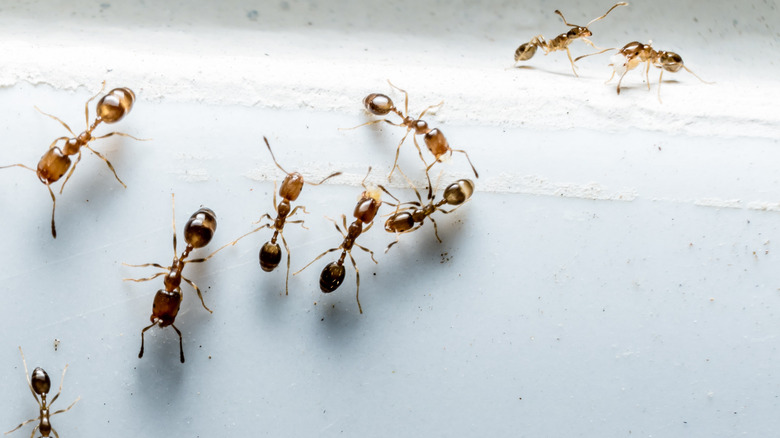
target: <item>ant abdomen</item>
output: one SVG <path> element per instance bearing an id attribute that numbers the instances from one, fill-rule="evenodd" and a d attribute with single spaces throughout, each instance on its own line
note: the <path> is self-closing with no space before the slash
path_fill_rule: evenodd
<path id="1" fill-rule="evenodd" d="M 672 52 L 662 52 L 660 58 L 660 62 L 663 69 L 672 72 L 676 72 L 680 70 L 684 65 L 681 56 L 676 53 Z"/>
<path id="2" fill-rule="evenodd" d="M 262 269 L 267 272 L 273 271 L 280 263 L 282 256 L 280 245 L 277 243 L 266 242 L 262 247 L 259 253 L 259 261 Z"/>
<path id="3" fill-rule="evenodd" d="M 332 262 L 326 265 L 321 274 L 320 279 L 320 285 L 322 292 L 327 293 L 335 291 L 342 283 L 345 277 L 346 270 L 344 265 L 336 262 Z"/>
<path id="4" fill-rule="evenodd" d="M 53 147 L 44 154 L 39 161 L 36 173 L 42 183 L 49 184 L 56 182 L 67 172 L 71 165 L 71 159 L 58 147 Z"/>
<path id="5" fill-rule="evenodd" d="M 407 231 L 414 227 L 415 221 L 411 213 L 407 212 L 400 212 L 393 215 L 389 217 L 385 223 L 385 230 L 388 232 L 394 232 L 399 233 Z"/>
<path id="6" fill-rule="evenodd" d="M 200 248 L 206 246 L 212 238 L 216 230 L 217 224 L 216 219 L 216 215 L 210 208 L 201 208 L 192 215 L 186 224 L 184 230 L 184 237 L 186 242 L 196 248 Z"/>
<path id="7" fill-rule="evenodd" d="M 474 186 L 473 182 L 467 179 L 462 179 L 453 183 L 446 188 L 444 192 L 444 198 L 448 205 L 460 205 L 470 198 L 474 190 Z"/>
<path id="8" fill-rule="evenodd" d="M 40 367 L 36 367 L 31 375 L 31 383 L 34 390 L 37 394 L 41 395 L 48 394 L 51 385 L 49 375 Z"/>
<path id="9" fill-rule="evenodd" d="M 515 61 L 524 61 L 529 59 L 533 57 L 537 49 L 535 45 L 528 43 L 524 43 L 518 47 L 514 55 Z"/>
<path id="10" fill-rule="evenodd" d="M 97 114 L 101 121 L 108 123 L 112 123 L 120 121 L 125 115 L 129 113 L 132 108 L 135 98 L 133 91 L 128 88 L 117 88 L 112 90 L 100 99 L 97 105 Z"/>
<path id="11" fill-rule="evenodd" d="M 379 93 L 372 93 L 365 97 L 363 102 L 366 109 L 373 114 L 381 116 L 390 113 L 395 107 L 391 99 L 386 95 Z"/>

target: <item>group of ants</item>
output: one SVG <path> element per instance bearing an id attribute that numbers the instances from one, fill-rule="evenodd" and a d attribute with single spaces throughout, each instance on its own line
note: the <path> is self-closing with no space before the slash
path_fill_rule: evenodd
<path id="1" fill-rule="evenodd" d="M 549 41 L 541 35 L 534 36 L 530 41 L 519 46 L 514 53 L 514 62 L 526 61 L 533 57 L 539 47 L 546 53 L 565 50 L 575 75 L 578 76 L 575 63 L 583 58 L 604 53 L 613 50 L 617 50 L 616 54 L 611 57 L 612 74 L 606 82 L 610 82 L 614 77 L 616 73 L 620 75 L 617 86 L 617 94 L 620 94 L 622 80 L 628 72 L 638 67 L 641 63 L 646 63 L 645 73 L 648 90 L 650 89 L 649 71 L 652 66 L 660 69 L 658 92 L 658 99 L 661 103 L 660 88 L 664 71 L 675 72 L 684 69 L 704 83 L 709 84 L 684 65 L 682 58 L 679 54 L 667 51 L 654 50 L 650 43 L 646 44 L 635 41 L 629 43 L 619 49 L 615 48 L 601 49 L 588 39 L 592 34 L 589 28 L 591 24 L 606 17 L 616 7 L 629 5 L 625 2 L 617 2 L 606 13 L 588 22 L 585 26 L 581 26 L 569 23 L 558 9 L 553 12 L 560 16 L 564 24 L 571 27 L 569 31 L 561 34 Z M 575 40 L 580 40 L 599 51 L 594 53 L 583 55 L 573 59 L 569 47 Z"/>
<path id="2" fill-rule="evenodd" d="M 390 83 L 405 96 L 404 112 L 397 108 L 389 96 L 379 93 L 368 94 L 363 102 L 367 111 L 376 116 L 398 115 L 401 121 L 393 121 L 386 118 L 376 119 L 355 127 L 383 123 L 405 128 L 406 132 L 396 148 L 395 160 L 388 176 L 389 181 L 396 168 L 414 190 L 417 200 L 402 202 L 381 185 L 373 186 L 366 185 L 371 166 L 361 182 L 363 188 L 353 212 L 354 219 L 348 226 L 346 215 L 342 215 L 343 230 L 335 220 L 331 219 L 343 239 L 340 245 L 325 251 L 293 275 L 297 274 L 331 252 L 341 251 L 340 257 L 323 268 L 319 281 L 321 290 L 326 293 L 335 291 L 342 284 L 346 273 L 345 262 L 347 255 L 356 272 L 356 299 L 359 311 L 363 313 L 359 298 L 360 275 L 351 250 L 356 247 L 370 254 L 372 260 L 377 263 L 372 251 L 356 242 L 359 236 L 370 229 L 381 205 L 385 203 L 395 208 L 384 223 L 385 231 L 396 234 L 396 239 L 388 245 L 386 252 L 399 241 L 399 235 L 419 230 L 428 218 L 433 224 L 435 237 L 441 242 L 433 215 L 437 212 L 448 214 L 463 205 L 473 195 L 474 183 L 469 179 L 459 179 L 445 188 L 441 199 L 437 203 L 429 172 L 435 164 L 446 160 L 455 152 L 464 153 L 477 179 L 478 175 L 465 150 L 453 149 L 440 129 L 431 127 L 422 118 L 427 112 L 443 104 L 431 105 L 414 118 L 408 114 L 408 93 Z M 307 182 L 299 172 L 287 172 L 276 160 L 268 140 L 263 137 L 274 164 L 286 175 L 279 187 L 278 196 L 282 199 L 277 203 L 276 183 L 273 194 L 273 202 L 276 218 L 266 213 L 256 222 L 259 226 L 202 258 L 188 259 L 192 251 L 209 245 L 216 230 L 216 214 L 209 208 L 199 208 L 186 222 L 183 235 L 187 247 L 178 255 L 175 219 L 175 202 L 172 194 L 174 256 L 170 266 L 153 263 L 137 265 L 124 264 L 133 267 L 155 267 L 162 271 L 146 278 L 124 280 L 142 283 L 163 276 L 164 288 L 155 293 L 149 325 L 141 330 L 142 340 L 138 358 L 144 355 L 144 333 L 155 326 L 173 328 L 179 337 L 180 361 L 184 363 L 182 333 L 174 324 L 182 300 L 181 281 L 185 282 L 194 289 L 204 308 L 210 312 L 197 285 L 182 274 L 185 264 L 206 262 L 223 249 L 254 233 L 267 228 L 274 230 L 271 239 L 262 246 L 259 253 L 260 267 L 267 272 L 273 271 L 281 262 L 282 252 L 278 239 L 282 242 L 287 253 L 287 274 L 284 290 L 287 295 L 290 270 L 290 251 L 283 233 L 285 224 L 303 224 L 303 220 L 293 218 L 299 210 L 308 214 L 302 205 L 293 206 L 305 184 L 316 186 L 342 173 L 336 171 L 317 183 Z M 90 146 L 90 142 L 116 135 L 142 140 L 126 133 L 114 132 L 94 137 L 93 132 L 100 123 L 116 123 L 129 113 L 135 101 L 135 94 L 128 88 L 117 88 L 110 91 L 97 102 L 95 120 L 90 125 L 89 104 L 104 91 L 105 81 L 100 91 L 85 103 L 86 130 L 77 135 L 65 122 L 55 116 L 36 109 L 64 126 L 71 135 L 55 139 L 34 169 L 23 164 L 14 164 L 0 168 L 20 167 L 34 172 L 49 191 L 53 202 L 51 221 L 52 236 L 56 238 L 55 214 L 56 198 L 51 186 L 65 176 L 59 192 L 61 193 L 82 158 L 82 146 L 105 162 L 119 183 L 126 187 L 107 158 Z M 31 438 L 37 430 L 45 437 L 59 435 L 51 426 L 49 417 L 69 410 L 78 399 L 67 408 L 50 413 L 49 406 L 59 397 L 62 387 L 49 403 L 47 397 L 51 383 L 48 374 L 38 366 L 30 375 L 20 346 L 28 385 L 40 408 L 39 416 L 26 421 L 7 433 L 12 432 L 33 421 L 38 421 Z M 398 165 L 400 149 L 410 133 L 424 166 L 428 185 L 425 199 Z M 421 135 L 425 144 L 435 160 L 428 165 L 416 137 Z M 382 192 L 394 200 L 382 202 Z M 70 159 L 75 154 L 75 163 Z"/>
<path id="3" fill-rule="evenodd" d="M 436 202 L 429 172 L 434 165 L 447 159 L 455 152 L 463 153 L 477 179 L 478 174 L 465 150 L 453 149 L 440 129 L 431 127 L 422 118 L 426 113 L 442 104 L 429 106 L 416 118 L 408 114 L 408 93 L 390 83 L 392 87 L 405 95 L 404 110 L 397 108 L 389 96 L 379 93 L 371 93 L 363 99 L 364 108 L 373 115 L 383 117 L 393 113 L 401 119 L 394 121 L 385 118 L 372 120 L 356 127 L 379 123 L 384 123 L 405 128 L 406 132 L 396 148 L 395 160 L 387 180 L 397 169 L 415 192 L 417 200 L 402 202 L 381 185 L 374 187 L 366 185 L 371 167 L 361 183 L 364 188 L 353 211 L 354 220 L 348 225 L 346 215 L 342 215 L 343 230 L 335 220 L 329 218 L 344 239 L 339 246 L 326 250 L 293 275 L 297 274 L 331 252 L 341 251 L 340 257 L 323 268 L 319 281 L 321 290 L 326 293 L 334 292 L 342 284 L 346 273 L 345 262 L 348 255 L 356 273 L 356 301 L 362 314 L 359 297 L 360 276 L 351 250 L 356 247 L 370 254 L 372 260 L 377 263 L 372 251 L 356 242 L 359 236 L 370 229 L 381 205 L 385 203 L 396 208 L 384 223 L 385 230 L 396 234 L 396 240 L 388 245 L 386 251 L 398 242 L 400 235 L 421 229 L 427 219 L 432 221 L 436 238 L 441 242 L 433 215 L 437 212 L 448 214 L 463 205 L 473 195 L 474 183 L 469 179 L 459 179 L 445 188 L 442 199 Z M 291 205 L 299 196 L 305 184 L 316 186 L 342 173 L 336 172 L 315 183 L 307 182 L 299 172 L 288 172 L 277 162 L 268 140 L 263 138 L 275 165 L 286 175 L 279 188 L 277 204 L 276 183 L 273 196 L 275 218 L 266 213 L 256 222 L 259 226 L 203 258 L 187 259 L 193 250 L 209 244 L 216 230 L 216 215 L 210 208 L 200 208 L 190 217 L 184 228 L 185 250 L 178 255 L 173 195 L 173 261 L 169 267 L 154 263 L 126 266 L 158 268 L 162 271 L 146 278 L 124 280 L 142 283 L 163 276 L 164 287 L 155 294 L 149 326 L 142 329 L 142 340 L 138 358 L 144 355 L 144 333 L 155 326 L 173 328 L 179 336 L 180 362 L 184 362 L 182 333 L 174 324 L 182 300 L 181 281 L 186 282 L 194 289 L 204 308 L 210 312 L 197 285 L 182 275 L 185 264 L 205 262 L 223 249 L 256 232 L 268 228 L 273 230 L 272 238 L 261 247 L 259 255 L 260 267 L 267 272 L 273 271 L 281 263 L 282 253 L 278 240 L 285 246 L 287 263 L 285 294 L 289 291 L 290 251 L 283 233 L 285 224 L 303 224 L 303 219 L 290 220 L 299 210 L 306 213 L 305 206 Z M 55 220 L 56 198 L 51 186 L 65 176 L 59 192 L 61 193 L 82 158 L 82 146 L 105 162 L 120 184 L 126 187 L 107 158 L 88 145 L 92 141 L 117 135 L 142 140 L 125 133 L 113 132 L 100 136 L 92 136 L 99 123 L 116 123 L 129 113 L 135 101 L 135 94 L 128 88 L 115 88 L 98 100 L 95 120 L 90 125 L 89 104 L 103 92 L 104 87 L 85 103 L 86 130 L 77 135 L 67 124 L 55 116 L 39 111 L 63 125 L 71 135 L 55 139 L 34 169 L 20 163 L 0 168 L 19 167 L 33 171 L 48 189 L 52 199 L 51 233 L 56 238 Z M 680 56 L 673 52 L 657 51 L 648 44 L 633 42 L 621 48 L 613 58 L 613 74 L 621 74 L 616 91 L 620 94 L 620 83 L 627 72 L 645 61 L 648 87 L 650 65 L 660 68 L 659 91 L 664 69 L 673 73 L 683 68 L 704 82 L 684 65 Z M 555 11 L 571 29 L 548 42 L 540 34 L 521 46 L 515 51 L 515 61 L 529 60 L 539 47 L 547 53 L 565 50 L 576 76 L 575 62 L 582 58 L 615 49 L 602 49 L 598 52 L 572 59 L 568 45 L 579 39 L 599 50 L 587 37 L 592 36 L 589 25 L 604 18 L 614 9 L 628 4 L 620 1 L 605 13 L 584 26 L 569 24 L 559 10 Z M 49 407 L 60 395 L 67 366 L 63 370 L 59 391 L 50 401 L 46 401 L 51 384 L 48 374 L 39 366 L 29 373 L 23 353 L 20 349 L 28 385 L 39 406 L 39 415 L 20 424 L 6 434 L 13 432 L 33 421 L 38 421 L 30 437 L 38 430 L 43 437 L 59 436 L 50 423 L 50 416 L 69 411 L 80 398 L 64 409 L 50 412 Z M 425 168 L 428 197 L 424 198 L 398 165 L 400 149 L 410 133 Z M 416 137 L 422 135 L 424 143 L 435 159 L 428 165 Z M 381 200 L 382 191 L 396 202 Z"/>

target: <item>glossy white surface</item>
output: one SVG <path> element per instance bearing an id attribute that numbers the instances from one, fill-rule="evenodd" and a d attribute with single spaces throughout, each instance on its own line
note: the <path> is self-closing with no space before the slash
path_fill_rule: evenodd
<path id="1" fill-rule="evenodd" d="M 50 197 L 33 173 L 19 168 L 0 170 L 5 246 L 0 256 L 2 432 L 37 414 L 16 347 L 23 346 L 30 367 L 44 366 L 57 386 L 64 363 L 71 364 L 56 409 L 83 398 L 72 410 L 51 420 L 61 436 L 314 436 L 765 436 L 778 428 L 778 261 L 773 248 L 778 228 L 777 133 L 777 33 L 767 36 L 758 24 L 777 22 L 776 5 L 757 2 L 742 7 L 694 3 L 675 8 L 674 23 L 661 6 L 634 3 L 592 26 L 596 44 L 647 38 L 679 52 L 699 75 L 718 82 L 710 87 L 683 73 L 663 85 L 663 105 L 645 88 L 636 72 L 622 95 L 602 83 L 609 71 L 599 62 L 583 63 L 575 80 L 564 54 L 536 55 L 527 68 L 510 68 L 514 47 L 539 32 L 551 37 L 565 29 L 550 9 L 560 8 L 570 21 L 587 22 L 608 6 L 589 2 L 511 6 L 489 3 L 480 11 L 465 3 L 446 8 L 438 3 L 411 4 L 286 2 L 260 7 L 239 2 L 193 9 L 173 2 L 153 13 L 141 4 L 72 3 L 55 13 L 39 3 L 2 4 L 3 32 L 70 16 L 48 32 L 19 31 L 0 47 L 33 50 L 4 64 L 0 92 L 0 164 L 34 164 L 63 128 L 32 107 L 57 115 L 77 130 L 83 127 L 83 104 L 107 78 L 109 87 L 129 86 L 139 97 L 131 115 L 111 128 L 151 140 L 144 143 L 114 136 L 93 145 L 111 161 L 128 188 L 122 188 L 101 160 L 85 155 L 57 204 L 58 239 L 49 234 Z M 369 120 L 359 102 L 369 92 L 391 93 L 386 78 L 409 90 L 412 113 L 443 99 L 446 105 L 425 119 L 443 129 L 453 146 L 466 149 L 480 174 L 474 199 L 452 215 L 437 218 L 442 244 L 437 243 L 429 223 L 384 254 L 393 237 L 378 224 L 357 242 L 375 251 L 379 265 L 357 249 L 363 316 L 356 311 L 354 270 L 333 295 L 319 293 L 318 273 L 336 252 L 290 280 L 290 296 L 284 296 L 284 264 L 271 274 L 259 270 L 256 252 L 272 233 L 260 231 L 205 263 L 184 270 L 204 291 L 210 315 L 186 286 L 177 325 L 184 334 L 185 364 L 178 363 L 178 339 L 171 329 L 147 331 L 145 358 L 137 359 L 141 328 L 146 326 L 159 280 L 139 284 L 120 281 L 152 275 L 156 270 L 124 267 L 122 263 L 171 262 L 171 192 L 176 194 L 177 230 L 201 204 L 218 214 L 217 236 L 202 255 L 252 229 L 252 222 L 272 210 L 273 181 L 281 179 L 261 141 L 267 135 L 282 166 L 315 180 L 337 169 L 346 174 L 319 187 L 305 187 L 297 203 L 307 205 L 306 230 L 290 225 L 286 231 L 295 271 L 341 239 L 325 218 L 351 213 L 367 166 L 374 166 L 370 181 L 384 184 L 402 130 L 386 124 L 341 131 Z M 115 28 L 123 35 L 118 54 L 138 53 L 135 60 L 107 53 L 96 29 Z M 458 153 L 443 169 L 440 186 L 471 175 Z M 402 147 L 400 165 L 421 184 L 420 163 L 410 142 Z M 42 53 L 85 54 L 83 70 Z M 415 195 L 396 179 L 387 188 L 406 201 Z M 230 40 L 239 48 L 204 45 L 209 36 Z M 234 53 L 252 44 L 256 49 L 232 63 Z M 12 436 L 29 436 L 32 424 Z M 69 35 L 53 46 L 53 36 Z"/>

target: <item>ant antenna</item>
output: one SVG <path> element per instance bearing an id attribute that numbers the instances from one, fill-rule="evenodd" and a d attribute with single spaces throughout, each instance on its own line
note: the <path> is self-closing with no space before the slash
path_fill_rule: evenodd
<path id="1" fill-rule="evenodd" d="M 613 10 L 619 6 L 626 6 L 629 4 L 625 2 L 619 2 L 614 5 L 603 15 L 590 21 L 585 27 L 587 27 L 594 22 L 600 20 L 604 18 Z"/>
<path id="2" fill-rule="evenodd" d="M 281 167 L 281 166 L 277 161 L 272 151 L 269 143 L 266 137 L 264 136 L 263 138 L 268 149 L 271 155 L 274 162 L 279 169 L 286 174 L 289 175 L 289 172 L 288 172 Z M 330 176 L 334 176 L 336 175 L 332 175 Z"/>

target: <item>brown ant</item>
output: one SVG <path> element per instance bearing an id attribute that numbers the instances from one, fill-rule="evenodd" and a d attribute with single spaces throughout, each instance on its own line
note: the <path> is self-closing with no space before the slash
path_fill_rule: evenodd
<path id="1" fill-rule="evenodd" d="M 282 199 L 277 205 L 276 182 L 274 188 L 273 205 L 277 215 L 276 220 L 266 213 L 256 223 L 266 219 L 273 222 L 264 224 L 238 238 L 234 243 L 246 236 L 268 227 L 275 231 L 271 239 L 263 245 L 259 253 L 259 260 L 261 268 L 267 272 L 273 271 L 279 264 L 281 260 L 281 250 L 276 238 L 280 236 L 287 253 L 287 273 L 285 287 L 285 295 L 288 295 L 288 288 L 290 265 L 290 250 L 282 232 L 286 223 L 299 223 L 303 228 L 303 220 L 288 220 L 300 209 L 307 214 L 305 206 L 299 205 L 291 210 L 290 202 L 295 201 L 298 197 L 305 183 L 316 186 L 333 177 L 338 176 L 342 172 L 336 172 L 326 177 L 318 183 L 305 182 L 303 176 L 297 172 L 289 173 L 277 162 L 266 137 L 263 138 L 276 166 L 287 175 L 284 179 L 279 189 L 279 195 Z"/>
<path id="2" fill-rule="evenodd" d="M 586 26 L 581 26 L 573 24 L 567 22 L 563 15 L 558 9 L 553 12 L 563 18 L 564 24 L 571 27 L 569 31 L 561 34 L 548 42 L 541 34 L 532 38 L 529 42 L 521 45 L 516 49 L 514 56 L 515 62 L 528 60 L 533 57 L 538 47 L 543 49 L 546 55 L 551 52 L 565 50 L 570 61 L 575 76 L 578 76 L 575 65 L 568 46 L 578 38 L 595 49 L 600 49 L 586 37 L 592 36 L 592 32 L 588 28 L 589 25 L 596 21 L 603 19 L 614 9 L 619 6 L 626 6 L 627 2 L 619 2 L 614 5 L 603 15 L 590 21 Z"/>
<path id="3" fill-rule="evenodd" d="M 0 168 L 21 167 L 35 172 L 42 183 L 46 184 L 53 202 L 51 225 L 52 236 L 56 239 L 56 232 L 54 216 L 56 205 L 55 195 L 51 188 L 51 184 L 56 183 L 67 171 L 68 173 L 60 189 L 61 195 L 65 185 L 72 175 L 82 156 L 81 148 L 84 147 L 104 161 L 122 186 L 126 188 L 125 184 L 119 179 L 113 166 L 103 155 L 89 146 L 90 141 L 118 135 L 132 138 L 136 140 L 142 140 L 128 134 L 117 132 L 113 132 L 96 137 L 91 134 L 101 122 L 110 123 L 115 123 L 121 120 L 132 108 L 135 98 L 133 91 L 128 88 L 116 88 L 110 91 L 98 101 L 96 109 L 97 115 L 93 123 L 89 124 L 89 103 L 102 93 L 105 87 L 105 80 L 100 91 L 88 100 L 85 104 L 85 116 L 87 129 L 78 135 L 62 120 L 35 107 L 41 113 L 57 121 L 68 130 L 72 137 L 63 136 L 55 139 L 38 163 L 37 170 L 22 164 L 16 164 L 0 167 Z M 76 162 L 71 165 L 70 155 L 77 155 Z M 62 148 L 56 145 L 61 140 L 65 141 Z"/>
<path id="4" fill-rule="evenodd" d="M 185 360 L 183 352 L 182 335 L 178 328 L 173 324 L 178 313 L 182 298 L 182 294 L 180 286 L 182 280 L 191 286 L 197 294 L 204 308 L 211 313 L 213 313 L 205 304 L 201 291 L 195 283 L 182 275 L 184 264 L 205 262 L 231 243 L 225 245 L 204 258 L 190 260 L 186 260 L 192 250 L 206 246 L 211 240 L 216 230 L 217 225 L 215 212 L 208 208 L 201 208 L 191 215 L 184 228 L 184 238 L 187 244 L 181 255 L 177 255 L 177 241 L 175 219 L 175 206 L 172 194 L 173 214 L 173 243 L 174 257 L 171 265 L 166 267 L 156 263 L 150 263 L 138 265 L 123 264 L 132 267 L 144 267 L 151 266 L 164 270 L 148 278 L 136 279 L 125 278 L 124 281 L 142 282 L 151 280 L 164 275 L 164 289 L 158 290 L 155 296 L 150 318 L 151 324 L 142 329 L 142 343 L 138 357 L 142 358 L 144 351 L 144 333 L 157 324 L 162 328 L 170 326 L 176 331 L 180 340 L 180 360 L 183 364 Z"/>
<path id="5" fill-rule="evenodd" d="M 399 116 L 402 120 L 400 124 L 386 119 L 375 120 L 359 125 L 354 128 L 384 122 L 394 126 L 406 127 L 407 132 L 397 146 L 393 166 L 388 177 L 388 181 L 392 177 L 393 171 L 397 168 L 397 164 L 401 147 L 410 132 L 414 131 L 413 140 L 421 159 L 426 167 L 426 175 L 434 164 L 450 157 L 453 151 L 463 153 L 466 157 L 477 179 L 478 174 L 465 150 L 452 149 L 443 133 L 437 128 L 432 128 L 421 118 L 431 109 L 441 106 L 443 102 L 428 107 L 421 112 L 417 119 L 408 115 L 408 93 L 404 90 L 397 87 L 388 81 L 389 85 L 405 95 L 405 105 L 403 113 L 397 108 L 389 96 L 379 93 L 372 93 L 364 98 L 363 103 L 367 111 L 378 116 L 383 116 L 392 112 Z M 420 147 L 416 139 L 416 135 L 422 135 L 427 148 L 435 157 L 434 162 L 428 165 L 423 157 Z"/>
<path id="6" fill-rule="evenodd" d="M 59 396 L 61 392 L 65 374 L 68 367 L 67 363 L 63 370 L 60 387 L 56 395 L 52 398 L 50 402 L 47 402 L 47 395 L 51 386 L 51 382 L 47 373 L 40 367 L 36 367 L 30 377 L 22 349 L 19 346 L 19 350 L 22 357 L 28 385 L 39 406 L 39 416 L 25 421 L 12 430 L 4 434 L 9 434 L 29 423 L 37 420 L 39 422 L 34 428 L 31 434 L 31 438 L 34 437 L 36 430 L 40 431 L 42 437 L 49 437 L 52 432 L 56 438 L 60 438 L 55 429 L 51 426 L 50 417 L 70 410 L 80 399 L 80 396 L 68 407 L 49 414 L 49 408 L 56 400 Z"/>
<path id="7" fill-rule="evenodd" d="M 683 68 L 705 84 L 712 84 L 712 82 L 705 81 L 684 65 L 682 58 L 677 53 L 665 51 L 657 51 L 652 48 L 651 43 L 645 44 L 635 41 L 629 43 L 619 50 L 617 54 L 613 55 L 611 64 L 613 71 L 607 82 L 611 81 L 616 72 L 620 74 L 620 78 L 617 85 L 617 94 L 620 94 L 620 85 L 627 72 L 636 68 L 643 62 L 647 63 L 646 68 L 646 78 L 648 90 L 650 89 L 649 72 L 651 65 L 662 70 L 659 75 L 658 96 L 659 102 L 661 102 L 660 92 L 660 88 L 664 71 L 676 72 Z"/>
<path id="8" fill-rule="evenodd" d="M 429 195 L 427 204 L 424 204 L 418 190 L 399 168 L 399 172 L 401 172 L 415 191 L 418 201 L 412 201 L 396 204 L 396 211 L 385 221 L 385 230 L 392 233 L 396 233 L 396 240 L 388 245 L 385 252 L 398 242 L 401 234 L 413 232 L 423 226 L 427 217 L 433 224 L 435 235 L 440 244 L 442 241 L 439 236 L 436 222 L 432 216 L 437 211 L 449 214 L 464 204 L 472 196 L 474 189 L 474 183 L 468 179 L 461 179 L 449 185 L 444 191 L 443 199 L 434 204 L 435 195 Z M 456 206 L 450 210 L 440 208 L 445 205 Z M 387 194 L 397 200 L 394 196 L 385 190 Z M 401 208 L 402 204 L 407 207 Z"/>
<path id="9" fill-rule="evenodd" d="M 353 212 L 355 220 L 347 227 L 346 216 L 342 214 L 342 220 L 346 235 L 341 229 L 335 220 L 329 218 L 343 237 L 343 241 L 338 247 L 329 249 L 318 256 L 308 264 L 292 275 L 296 275 L 301 272 L 328 253 L 341 250 L 341 255 L 338 261 L 327 264 L 321 272 L 319 283 L 323 293 L 329 293 L 335 291 L 343 282 L 346 270 L 344 264 L 347 253 L 356 272 L 356 298 L 360 313 L 362 314 L 362 307 L 359 300 L 359 270 L 351 253 L 354 246 L 370 254 L 373 261 L 377 263 L 372 251 L 356 243 L 356 239 L 363 233 L 369 230 L 373 225 L 373 221 L 382 203 L 381 198 L 381 193 L 378 189 L 366 187 L 365 182 L 371 170 L 371 166 L 361 184 L 365 190 L 361 194 Z"/>

